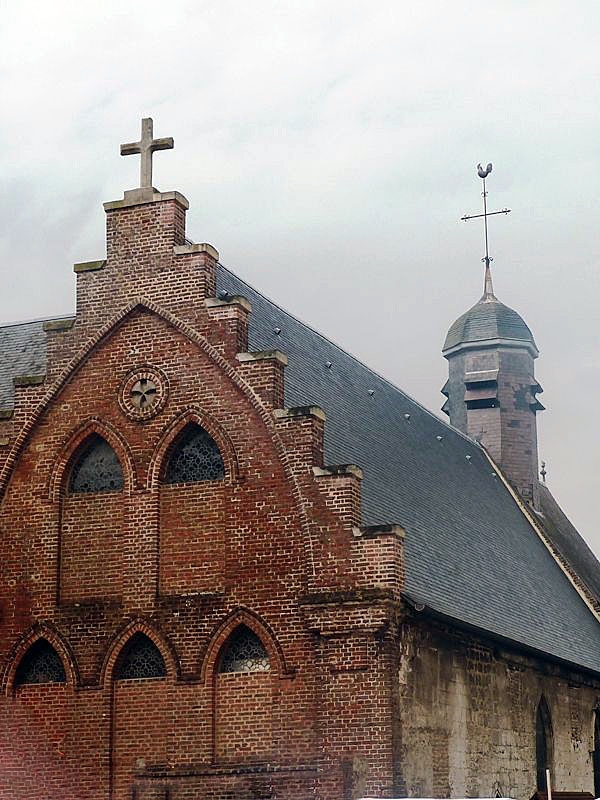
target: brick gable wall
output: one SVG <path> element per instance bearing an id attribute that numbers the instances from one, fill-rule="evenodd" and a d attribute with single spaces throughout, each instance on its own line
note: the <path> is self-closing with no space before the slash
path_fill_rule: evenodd
<path id="1" fill-rule="evenodd" d="M 227 797 L 332 798 L 355 794 L 347 764 L 366 748 L 363 786 L 386 791 L 393 783 L 389 645 L 376 638 L 394 616 L 402 572 L 401 539 L 397 530 L 360 531 L 360 472 L 323 469 L 323 416 L 318 409 L 282 410 L 284 359 L 276 355 L 246 358 L 248 305 L 242 300 L 221 301 L 214 299 L 214 251 L 184 245 L 184 207 L 178 197 L 108 209 L 108 260 L 79 268 L 75 324 L 48 331 L 48 369 L 44 382 L 17 388 L 13 417 L 2 421 L 2 562 L 0 648 L 4 661 L 2 713 L 7 737 L 0 755 L 0 772 L 13 797 L 42 798 L 47 789 L 62 797 L 149 798 Z M 203 425 L 220 447 L 226 472 L 223 480 L 184 485 L 162 485 L 161 475 L 170 444 L 189 422 Z M 72 461 L 91 434 L 102 435 L 119 457 L 125 482 L 122 492 L 72 495 L 67 490 Z M 67 685 L 14 686 L 15 665 L 42 630 L 67 662 Z M 253 628 L 270 653 L 269 673 L 220 675 L 217 666 L 221 646 L 241 622 Z M 165 657 L 166 678 L 114 681 L 114 665 L 129 636 L 140 630 L 151 636 Z M 145 367 L 159 371 L 167 397 L 158 414 L 137 420 L 128 416 L 119 395 L 130 374 Z M 42 726 L 31 722 L 33 713 L 47 721 Z"/>

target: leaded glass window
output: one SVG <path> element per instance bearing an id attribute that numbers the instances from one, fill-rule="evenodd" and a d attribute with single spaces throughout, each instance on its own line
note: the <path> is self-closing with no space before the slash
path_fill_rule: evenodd
<path id="1" fill-rule="evenodd" d="M 221 659 L 219 672 L 223 673 L 242 672 L 261 672 L 270 670 L 269 658 L 266 649 L 257 635 L 246 626 L 242 625 L 234 631 L 227 643 Z"/>
<path id="2" fill-rule="evenodd" d="M 124 648 L 119 657 L 115 671 L 115 679 L 141 679 L 163 677 L 167 675 L 164 659 L 156 645 L 144 633 L 135 633 Z"/>
<path id="3" fill-rule="evenodd" d="M 27 650 L 18 667 L 15 678 L 15 685 L 51 683 L 66 683 L 66 676 L 64 666 L 57 652 L 47 640 L 39 639 Z"/>
<path id="4" fill-rule="evenodd" d="M 188 425 L 176 440 L 172 448 L 165 473 L 164 482 L 169 484 L 219 480 L 224 478 L 225 472 L 222 457 L 217 445 L 210 435 L 198 425 Z"/>
<path id="5" fill-rule="evenodd" d="M 121 465 L 115 451 L 101 436 L 94 434 L 87 440 L 73 465 L 70 476 L 69 489 L 70 493 L 90 493 L 120 491 L 123 487 L 123 474 Z"/>

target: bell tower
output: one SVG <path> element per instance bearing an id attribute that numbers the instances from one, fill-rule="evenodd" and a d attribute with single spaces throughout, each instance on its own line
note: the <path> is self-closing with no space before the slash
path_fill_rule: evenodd
<path id="1" fill-rule="evenodd" d="M 534 375 L 534 362 L 539 353 L 531 331 L 517 312 L 500 302 L 494 294 L 488 248 L 487 220 L 492 214 L 509 213 L 508 209 L 498 212 L 488 212 L 485 180 L 493 167 L 489 163 L 486 169 L 478 165 L 478 173 L 483 181 L 484 214 L 464 216 L 462 220 L 483 217 L 485 234 L 485 270 L 483 295 L 475 305 L 455 321 L 448 331 L 442 351 L 448 361 L 449 377 L 441 392 L 448 397 L 442 410 L 449 415 L 451 424 L 483 445 L 498 464 L 523 500 L 535 507 L 539 506 L 538 458 L 536 413 L 544 408 L 536 396 L 543 390 Z"/>

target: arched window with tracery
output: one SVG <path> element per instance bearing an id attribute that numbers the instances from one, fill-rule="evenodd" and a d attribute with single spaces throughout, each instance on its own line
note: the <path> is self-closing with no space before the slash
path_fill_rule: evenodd
<path id="1" fill-rule="evenodd" d="M 539 702 L 536 713 L 536 734 L 535 738 L 536 756 L 536 773 L 537 789 L 541 791 L 545 791 L 547 787 L 546 770 L 552 770 L 552 751 L 553 747 L 552 736 L 552 725 L 550 711 L 547 703 L 543 695 Z"/>
<path id="2" fill-rule="evenodd" d="M 143 633 L 139 632 L 131 637 L 122 650 L 116 663 L 114 675 L 116 680 L 131 679 L 163 678 L 167 675 L 165 663 L 161 652 L 151 639 Z"/>
<path id="3" fill-rule="evenodd" d="M 55 648 L 46 639 L 42 638 L 34 642 L 21 659 L 15 674 L 15 687 L 31 684 L 60 683 L 66 683 L 66 675 L 63 663 Z"/>
<path id="4" fill-rule="evenodd" d="M 169 484 L 189 483 L 222 480 L 225 476 L 225 468 L 219 447 L 207 431 L 197 424 L 188 424 L 177 437 L 170 449 L 163 479 L 164 483 Z"/>
<path id="5" fill-rule="evenodd" d="M 231 489 L 221 452 L 216 442 L 204 428 L 195 422 L 188 422 L 173 439 L 164 456 L 160 476 L 160 564 L 159 587 L 162 594 L 183 594 L 193 592 L 211 592 L 223 582 L 225 560 L 219 554 L 224 552 L 228 510 L 228 494 Z"/>
<path id="6" fill-rule="evenodd" d="M 215 674 L 215 759 L 223 761 L 259 761 L 268 760 L 272 752 L 273 729 L 273 676 L 268 652 L 257 633 L 242 623 L 231 634 L 224 644 L 217 660 Z"/>
<path id="7" fill-rule="evenodd" d="M 126 567 L 124 550 L 121 536 L 128 497 L 123 490 L 125 481 L 123 467 L 119 457 L 109 442 L 97 432 L 92 432 L 78 447 L 73 454 L 64 476 L 60 500 L 61 504 L 60 523 L 59 594 L 61 602 L 69 603 L 121 596 Z"/>
<path id="8" fill-rule="evenodd" d="M 76 751 L 73 720 L 77 718 L 78 708 L 69 662 L 63 659 L 51 641 L 45 637 L 33 640 L 17 660 L 12 677 L 12 699 L 10 713 L 3 713 L 0 754 L 0 782 L 5 790 L 0 792 L 0 796 L 13 798 L 74 797 L 75 786 L 70 779 L 75 776 L 66 766 L 67 757 Z"/>
<path id="9" fill-rule="evenodd" d="M 80 448 L 75 457 L 71 468 L 68 487 L 70 493 L 92 493 L 121 491 L 123 487 L 123 474 L 121 465 L 117 455 L 114 450 L 104 438 L 97 434 L 92 434 Z"/>
<path id="10" fill-rule="evenodd" d="M 251 672 L 265 672 L 270 670 L 269 656 L 260 638 L 249 628 L 245 625 L 240 625 L 229 638 L 221 656 L 219 670 L 222 673 Z"/>
<path id="11" fill-rule="evenodd" d="M 168 744 L 172 741 L 174 720 L 172 711 L 174 702 L 173 685 L 167 670 L 164 657 L 158 647 L 146 633 L 137 630 L 124 644 L 117 657 L 112 670 L 113 701 L 111 711 L 112 740 L 113 744 L 113 795 L 116 800 L 131 797 L 131 787 L 135 779 L 135 765 L 142 760 L 148 765 L 164 765 L 168 759 Z"/>

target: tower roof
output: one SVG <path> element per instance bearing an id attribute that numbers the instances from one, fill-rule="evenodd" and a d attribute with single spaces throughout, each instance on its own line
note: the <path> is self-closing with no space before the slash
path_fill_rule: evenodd
<path id="1" fill-rule="evenodd" d="M 498 300 L 494 294 L 488 265 L 486 267 L 485 286 L 484 293 L 479 301 L 453 323 L 448 332 L 443 347 L 443 354 L 459 346 L 474 343 L 482 343 L 501 340 L 507 343 L 525 342 L 533 350 L 536 357 L 538 352 L 533 335 L 525 322 L 518 313 Z"/>

